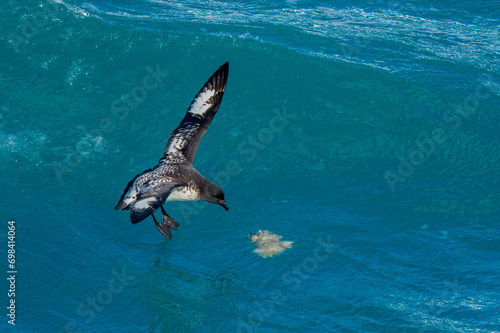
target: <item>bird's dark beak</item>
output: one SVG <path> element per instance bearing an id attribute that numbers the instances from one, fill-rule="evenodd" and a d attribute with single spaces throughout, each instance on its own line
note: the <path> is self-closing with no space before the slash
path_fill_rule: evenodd
<path id="1" fill-rule="evenodd" d="M 219 206 L 220 204 L 227 212 L 229 209 L 229 208 L 224 200 L 220 200 L 219 202 Z"/>

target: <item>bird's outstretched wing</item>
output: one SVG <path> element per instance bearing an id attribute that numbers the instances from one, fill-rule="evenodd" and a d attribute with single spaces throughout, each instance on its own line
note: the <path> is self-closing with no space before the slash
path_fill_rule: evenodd
<path id="1" fill-rule="evenodd" d="M 172 133 L 167 143 L 166 148 L 160 163 L 169 158 L 176 158 L 179 154 L 183 156 L 192 164 L 199 144 L 199 143 L 209 126 L 220 106 L 227 82 L 229 65 L 227 61 L 211 76 L 194 98 L 190 105 L 185 116 L 179 125 Z"/>
<path id="2" fill-rule="evenodd" d="M 156 211 L 160 206 L 164 204 L 166 199 L 172 190 L 176 187 L 182 185 L 177 183 L 164 183 L 151 186 L 146 185 L 141 188 L 141 191 L 134 202 L 132 202 L 128 208 L 130 209 L 130 214 L 131 222 L 135 224 L 143 220 Z"/>

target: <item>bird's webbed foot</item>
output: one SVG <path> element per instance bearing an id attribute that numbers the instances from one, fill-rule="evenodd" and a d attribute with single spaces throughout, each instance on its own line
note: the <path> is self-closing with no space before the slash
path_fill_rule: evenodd
<path id="1" fill-rule="evenodd" d="M 155 224 L 158 229 L 163 235 L 169 239 L 170 239 L 172 235 L 170 230 L 172 229 L 176 230 L 179 225 L 174 219 L 167 214 L 162 206 L 161 205 L 161 209 L 163 216 L 163 223 L 158 222 L 152 213 L 151 217 L 152 216 L 153 217 Z"/>
<path id="2" fill-rule="evenodd" d="M 161 209 L 163 216 L 163 223 L 169 227 L 171 229 L 172 229 L 176 230 L 179 225 L 179 223 L 177 222 L 171 217 L 167 214 L 163 207 L 161 205 Z"/>
<path id="3" fill-rule="evenodd" d="M 157 228 L 163 235 L 169 239 L 170 239 L 172 235 L 168 226 L 163 223 L 159 223 L 156 219 L 153 214 L 151 216 L 153 217 L 155 224 Z"/>

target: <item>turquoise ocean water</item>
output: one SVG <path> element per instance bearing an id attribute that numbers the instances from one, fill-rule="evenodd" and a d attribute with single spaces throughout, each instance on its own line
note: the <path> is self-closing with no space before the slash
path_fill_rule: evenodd
<path id="1" fill-rule="evenodd" d="M 500 108 L 500 3 L 496 1 L 210 1 L 117 0 L 107 1 L 5 1 L 0 4 L 0 192 L 0 239 L 2 270 L 0 331 L 9 332 L 500 332 L 500 220 L 499 216 Z M 230 64 L 229 79 L 222 106 L 201 143 L 194 167 L 225 190 L 229 211 L 212 204 L 168 203 L 164 208 L 182 225 L 169 241 L 157 231 L 151 218 L 132 226 L 127 213 L 113 210 L 127 183 L 136 174 L 155 165 L 172 130 L 178 125 L 191 100 L 209 76 L 227 60 Z M 9 219 L 16 222 L 16 326 L 8 325 L 7 235 Z M 258 256 L 246 234 L 268 229 L 294 244 L 292 248 L 268 259 Z"/>

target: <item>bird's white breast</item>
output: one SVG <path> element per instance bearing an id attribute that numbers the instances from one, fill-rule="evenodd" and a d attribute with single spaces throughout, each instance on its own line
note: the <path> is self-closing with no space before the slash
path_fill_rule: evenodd
<path id="1" fill-rule="evenodd" d="M 181 187 L 177 187 L 173 190 L 171 192 L 166 201 L 189 201 L 200 200 L 200 191 L 192 187 L 186 186 L 179 186 Z"/>

